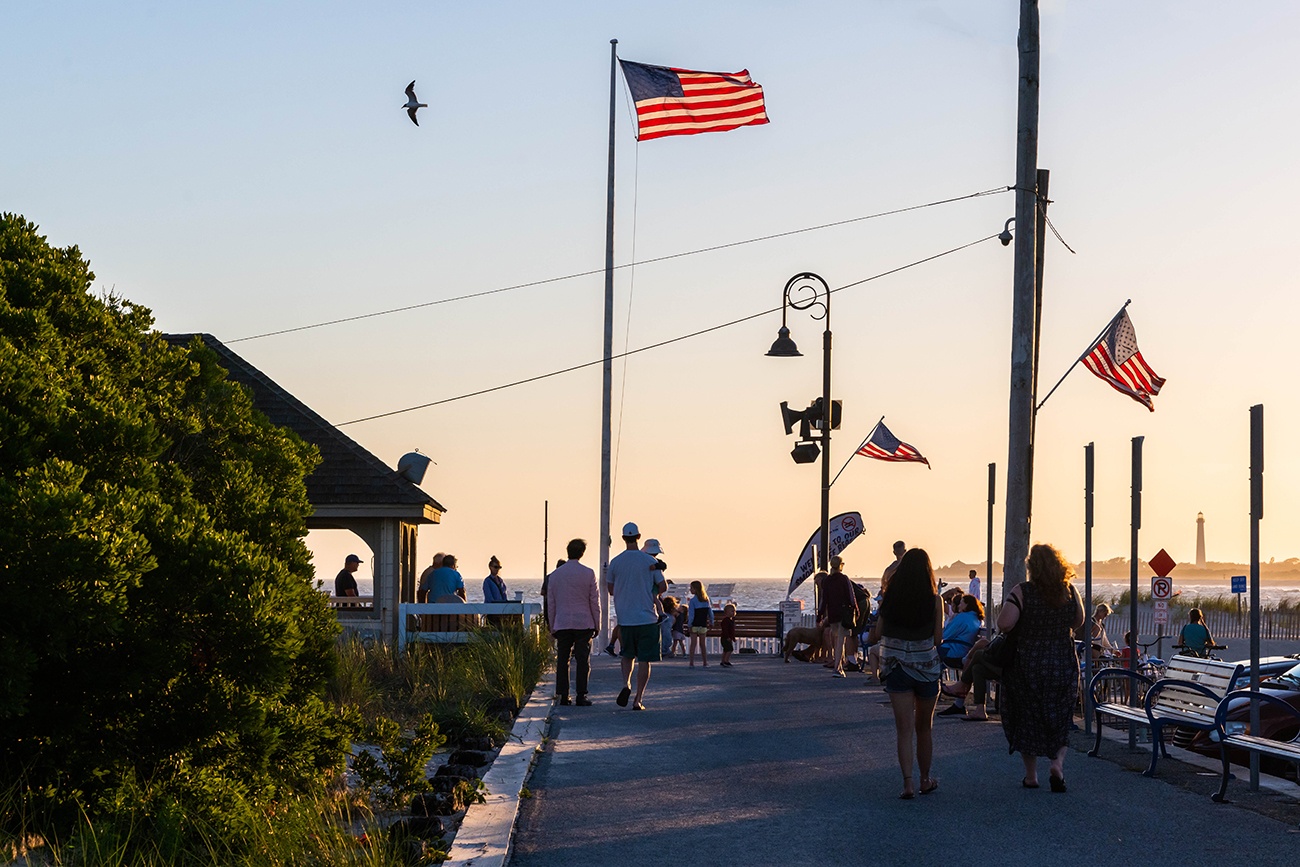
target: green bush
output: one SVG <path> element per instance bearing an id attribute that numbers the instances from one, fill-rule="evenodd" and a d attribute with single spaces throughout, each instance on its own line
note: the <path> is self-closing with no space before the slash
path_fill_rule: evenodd
<path id="1" fill-rule="evenodd" d="M 76 247 L 55 249 L 24 218 L 0 215 L 0 584 L 6 599 L 6 626 L 0 634 L 0 781 L 22 780 L 21 795 L 0 805 L 0 828 L 21 827 L 58 838 L 74 828 L 93 828 L 96 851 L 111 862 L 120 840 L 140 840 L 145 827 L 164 856 L 214 836 L 243 833 L 267 806 L 315 789 L 342 765 L 347 733 L 323 691 L 332 671 L 337 623 L 313 584 L 314 572 L 303 539 L 310 509 L 303 480 L 319 460 L 314 448 L 265 419 L 201 343 L 174 348 L 153 331 L 150 312 L 117 297 L 92 295 L 93 275 Z"/>

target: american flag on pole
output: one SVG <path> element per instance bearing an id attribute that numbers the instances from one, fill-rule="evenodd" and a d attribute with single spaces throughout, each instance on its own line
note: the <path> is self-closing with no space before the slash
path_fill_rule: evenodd
<path id="1" fill-rule="evenodd" d="M 768 123 L 762 87 L 751 80 L 747 69 L 734 73 L 705 72 L 635 63 L 619 59 L 636 108 L 638 142 L 673 135 L 688 135 L 705 132 L 731 130 L 742 126 Z"/>
<path id="2" fill-rule="evenodd" d="M 865 442 L 861 445 L 855 454 L 884 461 L 895 462 L 919 462 L 929 466 L 929 462 L 915 447 L 896 438 L 884 424 L 882 419 L 876 426 Z"/>
<path id="3" fill-rule="evenodd" d="M 1146 406 L 1149 410 L 1154 411 L 1152 397 L 1158 393 L 1166 380 L 1157 375 L 1144 360 L 1138 348 L 1134 328 L 1126 311 L 1122 309 L 1091 349 L 1085 355 L 1082 361 L 1089 370 L 1114 388 Z"/>

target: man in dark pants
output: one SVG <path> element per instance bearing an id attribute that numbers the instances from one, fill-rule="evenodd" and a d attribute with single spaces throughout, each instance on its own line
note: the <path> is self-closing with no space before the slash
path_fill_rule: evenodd
<path id="1" fill-rule="evenodd" d="M 556 697 L 561 705 L 569 705 L 569 674 L 571 657 L 576 659 L 576 705 L 589 707 L 592 703 L 588 696 L 591 645 L 598 628 L 600 609 L 598 586 L 594 571 L 579 562 L 586 549 L 585 540 L 575 539 L 567 544 L 568 559 L 545 578 L 547 607 L 550 613 L 550 626 L 557 645 Z"/>

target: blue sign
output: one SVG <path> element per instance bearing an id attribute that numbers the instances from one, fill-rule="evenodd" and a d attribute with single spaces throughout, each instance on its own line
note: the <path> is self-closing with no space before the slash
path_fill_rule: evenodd
<path id="1" fill-rule="evenodd" d="M 1231 576 L 1231 592 L 1235 594 L 1238 593 L 1245 593 L 1247 590 L 1247 576 Z"/>

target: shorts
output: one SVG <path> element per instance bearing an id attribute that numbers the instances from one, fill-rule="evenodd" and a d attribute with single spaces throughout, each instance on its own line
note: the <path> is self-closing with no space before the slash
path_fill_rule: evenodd
<path id="1" fill-rule="evenodd" d="M 733 639 L 723 637 L 721 640 L 721 648 L 724 653 L 732 653 L 734 650 L 735 643 Z"/>
<path id="2" fill-rule="evenodd" d="M 625 625 L 621 627 L 621 657 L 649 663 L 660 661 L 662 657 L 661 638 L 661 630 L 658 622 L 644 625 L 629 626 Z"/>
<path id="3" fill-rule="evenodd" d="M 887 693 L 912 693 L 919 699 L 936 698 L 939 692 L 939 683 L 935 681 L 918 681 L 906 673 L 901 666 L 895 666 L 886 676 L 884 680 L 884 688 Z"/>
<path id="4" fill-rule="evenodd" d="M 702 627 L 698 626 L 693 626 L 689 629 L 692 635 L 703 636 L 707 634 L 708 630 L 707 626 Z"/>
<path id="5" fill-rule="evenodd" d="M 672 637 L 674 641 L 684 641 L 686 638 L 686 634 L 679 630 L 674 630 L 672 633 Z"/>

